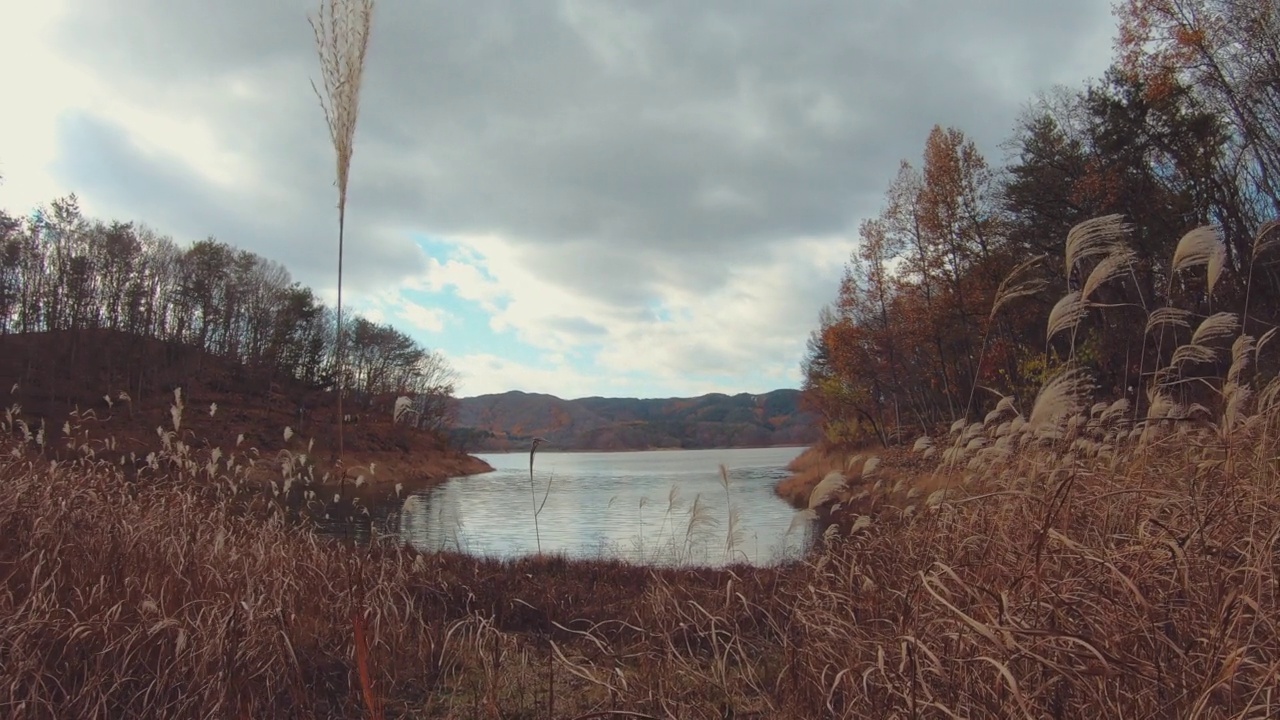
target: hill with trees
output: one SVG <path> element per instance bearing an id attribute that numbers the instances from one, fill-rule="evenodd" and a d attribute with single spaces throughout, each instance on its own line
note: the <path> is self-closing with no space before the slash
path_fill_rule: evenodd
<path id="1" fill-rule="evenodd" d="M 567 401 L 551 395 L 513 392 L 460 399 L 456 435 L 468 447 L 489 450 L 527 449 L 533 437 L 542 437 L 559 450 L 630 450 L 668 448 L 753 447 L 808 444 L 818 439 L 816 417 L 799 409 L 799 390 L 782 389 L 759 395 L 710 394 L 694 398 L 646 399 L 589 397 Z"/>
<path id="2" fill-rule="evenodd" d="M 210 238 L 185 247 L 140 225 L 86 219 L 74 195 L 38 208 L 25 218 L 0 212 L 0 391 L 32 427 L 45 427 L 47 443 L 57 444 L 70 411 L 92 411 L 97 422 L 111 416 L 116 440 L 154 440 L 156 425 L 167 425 L 175 389 L 182 388 L 189 407 L 186 428 L 198 427 L 209 442 L 233 441 L 240 435 L 263 451 L 284 447 L 283 429 L 316 440 L 310 451 L 318 457 L 331 451 L 336 427 L 335 314 L 310 289 L 292 280 L 285 266 Z M 393 327 L 350 315 L 344 317 L 346 353 L 346 413 L 354 423 L 348 448 L 355 458 L 389 452 L 416 456 L 415 463 L 451 456 L 435 473 L 483 466 L 447 451 L 445 430 L 453 418 L 455 373 L 444 358 Z M 401 416 L 401 428 L 391 428 L 395 398 L 412 397 L 411 413 Z M 220 422 L 203 423 L 213 404 L 221 408 Z"/>

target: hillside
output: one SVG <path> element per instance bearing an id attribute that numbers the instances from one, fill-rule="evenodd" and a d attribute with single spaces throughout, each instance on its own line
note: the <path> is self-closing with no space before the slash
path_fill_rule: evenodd
<path id="1" fill-rule="evenodd" d="M 799 390 L 783 389 L 760 395 L 743 393 L 732 396 L 716 393 L 693 398 L 647 399 L 594 397 L 566 400 L 550 395 L 515 391 L 461 399 L 457 423 L 459 434 L 468 438 L 470 449 L 495 451 L 527 448 L 531 438 L 540 436 L 561 450 L 627 450 L 668 448 L 750 447 L 809 444 L 818 438 L 816 418 L 799 410 Z"/>
<path id="2" fill-rule="evenodd" d="M 102 456 L 144 455 L 158 445 L 157 428 L 173 429 L 174 390 L 181 388 L 184 407 L 181 419 L 182 440 L 192 445 L 232 448 L 242 436 L 240 448 L 256 448 L 263 459 L 283 451 L 306 452 L 325 470 L 337 447 L 336 397 L 332 392 L 212 354 L 195 347 L 108 330 L 83 330 L 0 335 L 0 405 L 7 409 L 18 408 L 18 414 L 35 432 L 44 427 L 46 452 L 56 455 L 64 445 L 64 425 L 78 409 L 91 439 L 114 438 L 114 450 L 101 452 Z M 371 481 L 420 482 L 488 471 L 488 464 L 450 448 L 437 434 L 391 424 L 392 397 L 374 397 L 369 405 L 343 408 L 359 419 L 344 430 L 346 467 L 378 463 Z M 285 438 L 285 427 L 290 427 L 292 438 Z"/>

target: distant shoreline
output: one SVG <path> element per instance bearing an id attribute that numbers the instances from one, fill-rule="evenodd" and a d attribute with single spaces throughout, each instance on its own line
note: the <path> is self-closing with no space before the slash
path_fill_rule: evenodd
<path id="1" fill-rule="evenodd" d="M 650 452 L 690 452 L 720 450 L 791 449 L 806 449 L 811 446 L 807 444 L 784 444 L 780 445 L 722 446 L 699 448 L 646 448 L 624 449 L 564 449 L 546 445 L 539 445 L 539 453 L 574 454 L 616 454 Z M 488 455 L 528 454 L 529 448 L 521 449 L 484 451 L 477 449 L 467 453 L 474 456 Z"/>

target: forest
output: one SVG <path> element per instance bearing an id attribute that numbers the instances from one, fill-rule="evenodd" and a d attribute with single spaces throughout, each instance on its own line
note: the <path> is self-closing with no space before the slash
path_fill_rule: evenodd
<path id="1" fill-rule="evenodd" d="M 1099 399 L 1128 399 L 1141 414 L 1153 400 L 1146 395 L 1159 363 L 1180 341 L 1174 323 L 1150 319 L 1157 307 L 1182 326 L 1223 311 L 1237 315 L 1244 333 L 1262 337 L 1280 318 L 1279 232 L 1271 221 L 1280 215 L 1280 22 L 1273 4 L 1209 0 L 1128 0 L 1117 5 L 1118 35 L 1113 61 L 1105 76 L 1077 88 L 1057 88 L 1031 100 L 1003 145 L 1004 162 L 992 162 L 960 128 L 934 126 L 917 161 L 902 161 L 877 215 L 862 222 L 836 298 L 822 310 L 803 363 L 805 403 L 822 417 L 827 440 L 835 445 L 894 444 L 961 418 L 980 418 L 1007 395 L 1021 404 L 1069 361 L 1088 368 L 1099 381 Z M 1086 220 L 1115 214 L 1125 223 L 1127 246 L 1096 273 L 1066 254 L 1069 231 Z M 1205 274 L 1166 264 L 1187 234 L 1210 227 L 1217 237 Z M 1226 367 L 1221 360 L 1198 363 L 1204 375 L 1218 375 Z M 1193 392 L 1195 383 L 1187 381 L 1177 392 Z"/>
<path id="2" fill-rule="evenodd" d="M 183 344 L 242 365 L 267 379 L 292 378 L 320 391 L 334 387 L 336 316 L 310 288 L 292 280 L 287 267 L 210 237 L 185 247 L 141 224 L 86 219 L 74 194 L 36 209 L 26 217 L 17 217 L 0 210 L 0 336 L 21 333 L 57 333 L 72 337 L 81 331 L 110 330 L 130 335 L 144 348 L 147 340 Z M 345 386 L 359 406 L 387 392 L 417 396 L 428 424 L 438 427 L 448 421 L 455 389 L 455 373 L 442 355 L 426 348 L 400 330 L 349 313 L 344 317 L 347 376 Z M 134 367 L 120 385 L 136 387 L 150 368 Z"/>

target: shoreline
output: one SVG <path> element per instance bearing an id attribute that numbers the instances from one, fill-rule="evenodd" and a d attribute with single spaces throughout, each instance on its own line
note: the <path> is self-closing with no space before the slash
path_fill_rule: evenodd
<path id="1" fill-rule="evenodd" d="M 807 444 L 724 446 L 690 448 L 670 447 L 620 449 L 562 449 L 549 444 L 541 444 L 539 448 L 539 454 L 546 453 L 575 454 L 616 454 L 650 452 L 689 452 L 723 450 L 805 449 L 813 446 Z M 529 448 L 518 450 L 485 450 L 471 451 L 471 455 L 495 455 L 528 454 Z"/>
<path id="2" fill-rule="evenodd" d="M 340 478 L 335 463 L 326 460 L 310 464 L 313 481 L 309 486 L 316 491 L 338 491 L 345 496 L 358 496 L 369 498 L 402 494 L 439 485 L 452 479 L 479 476 L 495 471 L 495 467 L 471 454 L 452 451 L 414 455 L 402 453 L 350 453 L 345 460 L 343 472 Z M 256 484 L 267 485 L 284 480 L 280 467 L 259 461 L 252 476 Z"/>

